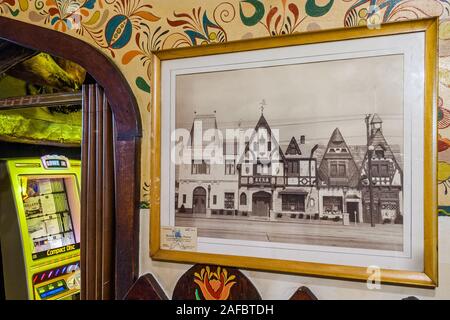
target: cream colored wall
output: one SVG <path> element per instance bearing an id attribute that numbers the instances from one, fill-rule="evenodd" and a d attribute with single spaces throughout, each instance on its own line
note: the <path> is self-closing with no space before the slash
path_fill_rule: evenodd
<path id="1" fill-rule="evenodd" d="M 228 41 L 267 36 L 281 33 L 281 28 L 289 17 L 295 27 L 289 28 L 288 33 L 364 24 L 371 0 L 184 0 L 7 0 L 0 0 L 0 15 L 60 31 L 81 39 L 97 48 L 114 61 L 129 82 L 139 104 L 143 121 L 142 164 L 142 201 L 147 201 L 148 189 L 144 183 L 149 180 L 149 166 L 150 90 L 147 86 L 150 82 L 151 50 L 222 41 Z M 333 280 L 327 280 L 269 273 L 245 272 L 255 284 L 265 299 L 286 299 L 301 285 L 308 285 L 320 299 L 345 298 L 389 298 L 398 299 L 408 295 L 415 295 L 425 298 L 440 297 L 450 299 L 450 218 L 441 217 L 439 221 L 440 231 L 440 287 L 434 291 L 385 286 L 379 291 L 369 291 L 364 284 Z M 450 109 L 450 3 L 440 0 L 377 0 L 381 8 L 374 16 L 375 22 L 387 22 L 436 16 L 440 16 L 439 49 L 439 88 L 442 108 Z M 176 281 L 189 266 L 151 261 L 148 254 L 148 211 L 143 211 L 141 227 L 141 273 L 152 272 L 158 279 L 170 296 Z M 450 186 L 450 127 L 443 124 L 440 129 L 439 178 L 439 201 L 441 213 L 446 214 L 450 208 L 450 196 L 445 192 Z M 250 17 L 256 12 L 251 3 L 259 5 L 258 13 L 264 13 L 257 19 L 246 19 L 241 16 Z M 205 31 L 202 21 L 205 16 L 216 26 Z M 197 33 L 200 37 L 193 41 L 186 35 L 186 30 Z M 129 28 L 119 28 L 118 21 L 130 23 Z M 326 6 L 327 10 L 319 10 L 314 6 Z M 279 15 L 282 23 L 275 27 Z M 215 37 L 219 31 L 223 34 L 222 38 Z M 450 112 L 444 112 L 444 117 L 450 117 Z M 274 12 L 273 19 L 267 19 Z M 162 39 L 159 43 L 153 39 Z"/>
<path id="2" fill-rule="evenodd" d="M 440 284 L 438 288 L 433 290 L 402 287 L 398 286 L 382 285 L 380 290 L 369 290 L 365 283 L 323 279 L 281 274 L 241 270 L 252 282 L 258 290 L 263 299 L 270 299 L 279 300 L 288 299 L 301 286 L 307 286 L 320 299 L 400 299 L 410 296 L 415 296 L 421 299 L 450 299 L 450 219 L 442 216 L 439 220 L 439 270 Z M 165 292 L 170 298 L 178 279 L 189 269 L 190 265 L 152 261 L 149 257 L 148 233 L 149 229 L 149 210 L 141 210 L 140 245 L 140 274 L 151 273 L 155 276 Z"/>

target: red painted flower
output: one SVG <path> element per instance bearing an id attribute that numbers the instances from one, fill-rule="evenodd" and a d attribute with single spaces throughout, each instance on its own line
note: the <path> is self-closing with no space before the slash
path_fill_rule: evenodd
<path id="1" fill-rule="evenodd" d="M 230 294 L 231 287 L 237 282 L 232 280 L 236 279 L 234 275 L 228 276 L 228 272 L 225 268 L 217 267 L 216 272 L 212 272 L 208 266 L 201 270 L 200 274 L 195 273 L 195 277 L 194 281 L 200 288 L 202 292 L 204 299 L 209 300 L 227 300 Z"/>
<path id="2" fill-rule="evenodd" d="M 441 152 L 446 150 L 450 148 L 450 140 L 444 137 L 442 137 L 439 133 L 438 138 L 438 152 Z"/>

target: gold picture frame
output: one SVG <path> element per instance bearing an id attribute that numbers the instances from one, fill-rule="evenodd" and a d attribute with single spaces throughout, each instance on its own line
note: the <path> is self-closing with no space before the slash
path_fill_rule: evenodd
<path id="1" fill-rule="evenodd" d="M 425 33 L 424 108 L 424 185 L 423 212 L 424 216 L 423 271 L 419 272 L 413 271 L 381 269 L 381 283 L 432 288 L 438 286 L 437 181 L 437 109 L 435 108 L 437 100 L 437 46 L 438 18 L 427 19 L 383 24 L 378 28 L 370 29 L 366 26 L 319 31 L 274 37 L 253 39 L 210 45 L 158 51 L 153 52 L 153 70 L 152 79 L 153 89 L 151 115 L 151 182 L 150 255 L 152 259 L 184 263 L 204 263 L 248 269 L 331 278 L 366 281 L 369 275 L 365 267 L 293 261 L 231 255 L 165 250 L 161 249 L 160 238 L 161 216 L 160 207 L 161 177 L 161 148 L 166 146 L 161 146 L 161 62 L 169 60 L 266 49 L 366 38 L 421 32 Z"/>

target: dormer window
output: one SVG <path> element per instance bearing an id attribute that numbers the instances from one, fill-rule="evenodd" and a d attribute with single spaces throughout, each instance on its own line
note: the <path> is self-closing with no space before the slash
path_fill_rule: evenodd
<path id="1" fill-rule="evenodd" d="M 376 150 L 375 153 L 377 158 L 381 158 L 380 159 L 384 158 L 384 150 Z"/>
<path id="2" fill-rule="evenodd" d="M 344 178 L 347 176 L 347 172 L 346 163 L 345 161 L 331 161 L 330 164 L 330 177 L 333 178 Z"/>
<path id="3" fill-rule="evenodd" d="M 297 161 L 291 161 L 287 162 L 287 172 L 288 176 L 298 176 L 299 172 L 299 162 Z"/>
<path id="4" fill-rule="evenodd" d="M 390 177 L 389 164 L 387 161 L 381 161 L 383 162 L 372 163 L 372 167 L 371 174 L 373 178 L 382 177 Z"/>
<path id="5" fill-rule="evenodd" d="M 233 160 L 225 160 L 225 175 L 234 175 L 235 173 L 235 161 Z"/>
<path id="6" fill-rule="evenodd" d="M 271 166 L 270 162 L 269 164 L 258 163 L 256 167 L 256 174 L 259 175 L 268 175 L 270 171 Z"/>
<path id="7" fill-rule="evenodd" d="M 333 153 L 346 153 L 348 152 L 347 148 L 329 148 L 328 152 Z"/>
<path id="8" fill-rule="evenodd" d="M 375 154 L 376 158 L 380 159 L 384 159 L 385 155 L 385 151 L 382 146 L 379 146 L 375 148 Z"/>
<path id="9" fill-rule="evenodd" d="M 192 160 L 191 173 L 192 174 L 210 174 L 210 167 L 209 163 L 208 163 L 203 160 L 201 162 Z"/>

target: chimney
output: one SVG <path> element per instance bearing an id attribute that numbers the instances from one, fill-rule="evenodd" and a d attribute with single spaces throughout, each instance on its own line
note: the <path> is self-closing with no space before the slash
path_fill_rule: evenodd
<path id="1" fill-rule="evenodd" d="M 305 144 L 306 143 L 305 140 L 305 135 L 301 135 L 300 138 L 300 144 Z"/>

